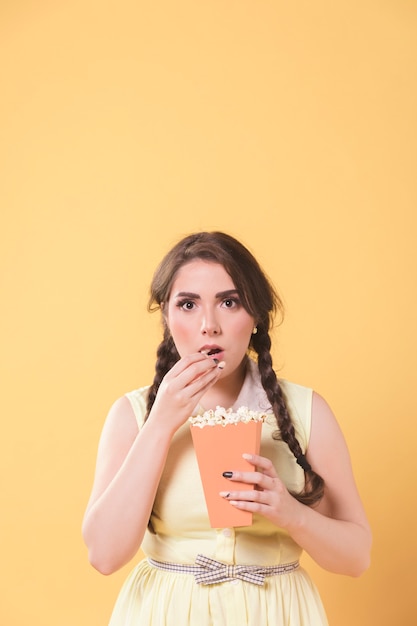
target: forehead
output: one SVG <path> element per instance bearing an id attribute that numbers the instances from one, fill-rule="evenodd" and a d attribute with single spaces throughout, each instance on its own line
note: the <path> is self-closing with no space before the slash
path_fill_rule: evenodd
<path id="1" fill-rule="evenodd" d="M 225 289 L 234 289 L 235 286 L 231 277 L 220 263 L 196 259 L 185 264 L 179 269 L 172 285 L 171 295 L 175 295 L 175 292 L 187 290 L 187 291 L 194 290 L 217 291 Z"/>

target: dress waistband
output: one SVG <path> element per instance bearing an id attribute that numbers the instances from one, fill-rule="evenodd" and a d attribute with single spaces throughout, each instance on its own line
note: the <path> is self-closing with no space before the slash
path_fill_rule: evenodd
<path id="1" fill-rule="evenodd" d="M 265 577 L 286 574 L 295 571 L 299 566 L 299 560 L 291 563 L 270 566 L 232 565 L 220 562 L 200 554 L 196 557 L 195 565 L 189 565 L 156 561 L 150 558 L 147 559 L 149 564 L 156 568 L 166 571 L 172 572 L 193 574 L 198 584 L 208 585 L 232 580 L 239 579 L 263 586 Z"/>

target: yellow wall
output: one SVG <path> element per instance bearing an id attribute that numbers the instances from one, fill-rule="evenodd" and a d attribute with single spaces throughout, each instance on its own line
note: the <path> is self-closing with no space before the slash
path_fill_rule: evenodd
<path id="1" fill-rule="evenodd" d="M 329 574 L 310 564 L 333 626 L 413 624 L 417 613 L 415 597 L 416 355 L 416 116 L 417 5 L 410 0 L 361 0 L 284 2 L 280 0 L 81 1 L 11 0 L 0 6 L 0 104 L 1 412 L 0 623 L 9 626 L 103 626 L 129 567 L 107 579 L 90 568 L 79 530 L 91 483 L 98 437 L 109 405 L 123 392 L 150 381 L 159 320 L 146 312 L 147 287 L 156 262 L 177 238 L 196 229 L 224 229 L 242 239 L 255 252 L 281 290 L 287 305 L 287 320 L 277 335 L 276 362 L 286 377 L 315 388 L 330 401 L 344 429 L 375 538 L 372 567 L 362 578 L 354 580 Z"/>

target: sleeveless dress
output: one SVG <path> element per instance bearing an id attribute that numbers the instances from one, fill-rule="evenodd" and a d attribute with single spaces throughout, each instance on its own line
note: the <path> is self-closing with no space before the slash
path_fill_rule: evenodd
<path id="1" fill-rule="evenodd" d="M 192 573 L 165 571 L 153 566 L 147 559 L 175 564 L 194 565 L 199 554 L 226 564 L 269 566 L 293 563 L 300 558 L 302 550 L 291 538 L 288 533 L 261 516 L 254 514 L 252 526 L 228 528 L 210 528 L 200 475 L 192 443 L 189 424 L 185 423 L 176 433 L 173 439 L 157 493 L 148 529 L 141 548 L 146 557 L 134 568 L 121 589 L 108 626 L 327 626 L 328 622 L 317 590 L 306 571 L 301 567 L 289 572 L 265 577 L 263 586 L 237 578 L 212 584 L 198 584 Z M 279 476 L 291 491 L 300 491 L 304 483 L 304 473 L 285 443 L 272 439 L 272 433 L 277 430 L 276 418 L 272 415 L 262 424 L 261 455 L 272 459 Z M 280 379 L 301 447 L 306 450 L 310 434 L 312 390 Z M 260 382 L 257 365 L 248 358 L 247 373 L 240 393 L 234 407 L 245 406 L 253 410 L 271 412 L 271 407 Z M 145 416 L 148 387 L 144 387 L 127 394 L 140 427 Z M 142 478 L 146 481 L 146 467 Z M 197 407 L 196 412 L 202 412 L 203 408 Z"/>

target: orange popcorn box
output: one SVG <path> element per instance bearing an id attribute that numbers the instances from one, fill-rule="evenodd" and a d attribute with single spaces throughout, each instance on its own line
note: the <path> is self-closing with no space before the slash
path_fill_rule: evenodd
<path id="1" fill-rule="evenodd" d="M 252 524 L 252 513 L 240 510 L 231 505 L 228 500 L 219 495 L 220 491 L 234 491 L 255 489 L 253 485 L 228 480 L 221 475 L 226 471 L 254 471 L 254 466 L 242 457 L 242 453 L 259 454 L 262 424 L 262 420 L 245 422 L 199 426 L 194 424 L 190 426 L 193 443 L 196 454 L 206 502 L 211 527 L 216 528 L 239 526 L 248 526 Z"/>

